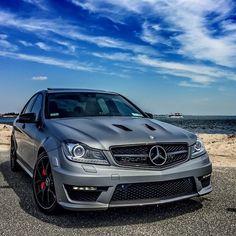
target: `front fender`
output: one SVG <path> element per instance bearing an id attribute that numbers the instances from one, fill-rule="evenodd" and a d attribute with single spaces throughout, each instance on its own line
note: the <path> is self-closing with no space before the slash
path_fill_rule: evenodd
<path id="1" fill-rule="evenodd" d="M 52 137 L 45 137 L 47 138 L 43 139 L 38 149 L 37 155 L 38 157 L 41 152 L 41 151 L 45 151 L 47 154 L 51 165 L 58 166 L 58 162 L 59 150 L 61 150 L 61 143 L 56 139 Z"/>

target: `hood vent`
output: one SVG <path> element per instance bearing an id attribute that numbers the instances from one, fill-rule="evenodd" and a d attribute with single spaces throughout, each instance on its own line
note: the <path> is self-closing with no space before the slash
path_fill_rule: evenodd
<path id="1" fill-rule="evenodd" d="M 147 124 L 144 125 L 148 128 L 148 129 L 153 131 L 156 130 L 155 128 Z"/>
<path id="2" fill-rule="evenodd" d="M 125 126 L 117 124 L 113 124 L 113 126 L 114 126 L 125 131 L 133 131 Z"/>

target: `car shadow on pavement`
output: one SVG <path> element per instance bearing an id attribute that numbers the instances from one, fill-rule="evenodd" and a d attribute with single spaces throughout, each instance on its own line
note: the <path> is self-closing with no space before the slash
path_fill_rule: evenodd
<path id="1" fill-rule="evenodd" d="M 3 189 L 13 189 L 19 199 L 19 206 L 15 206 L 16 208 L 20 206 L 26 213 L 44 222 L 56 225 L 63 228 L 88 228 L 110 226 L 129 225 L 155 222 L 179 216 L 188 213 L 196 211 L 202 208 L 202 202 L 205 198 L 191 199 L 174 203 L 171 203 L 158 206 L 130 207 L 111 209 L 105 211 L 75 212 L 63 210 L 61 214 L 48 216 L 40 212 L 34 203 L 31 185 L 31 179 L 25 172 L 21 171 L 15 173 L 10 170 L 9 162 L 6 161 L 0 164 L 0 170 L 2 173 L 7 184 L 0 186 Z"/>

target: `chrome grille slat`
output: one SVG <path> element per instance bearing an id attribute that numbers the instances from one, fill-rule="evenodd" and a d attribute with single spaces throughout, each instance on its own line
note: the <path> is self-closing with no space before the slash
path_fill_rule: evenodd
<path id="1" fill-rule="evenodd" d="M 158 168 L 163 168 L 177 164 L 186 161 L 188 158 L 188 148 L 187 144 L 153 144 L 151 145 L 135 145 L 111 147 L 110 149 L 113 157 L 116 163 L 123 166 L 144 167 L 155 168 L 160 169 Z M 156 145 L 158 145 L 164 148 L 167 154 L 167 160 L 165 164 L 160 167 L 155 165 L 150 161 L 149 156 L 149 152 L 151 148 Z"/>
<path id="2" fill-rule="evenodd" d="M 167 155 L 174 155 L 186 153 L 189 151 L 185 150 L 182 150 L 184 151 L 177 151 L 171 152 L 167 152 Z"/>
<path id="3" fill-rule="evenodd" d="M 148 157 L 148 155 L 140 154 L 116 154 L 113 156 L 117 157 L 121 157 L 125 156 L 130 157 Z"/>

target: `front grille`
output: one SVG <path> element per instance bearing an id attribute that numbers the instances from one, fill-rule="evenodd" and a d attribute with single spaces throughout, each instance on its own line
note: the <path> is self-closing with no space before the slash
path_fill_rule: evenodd
<path id="1" fill-rule="evenodd" d="M 112 202 L 122 201 L 139 200 L 145 200 L 154 199 L 158 200 L 172 198 L 180 196 L 188 195 L 196 193 L 196 188 L 195 183 L 193 178 L 185 178 L 183 179 L 172 180 L 170 181 L 141 183 L 125 184 L 121 184 L 117 185 L 117 186 L 112 197 L 111 203 Z"/>
<path id="2" fill-rule="evenodd" d="M 161 168 L 169 166 L 186 161 L 188 158 L 188 148 L 187 144 L 156 144 L 159 146 L 163 147 L 165 150 L 167 155 L 167 159 L 165 163 L 161 166 L 157 166 L 150 161 L 149 154 L 150 150 L 154 145 L 133 145 L 127 146 L 111 147 L 111 152 L 114 159 L 116 163 L 123 166 L 144 167 L 152 167 Z"/>

